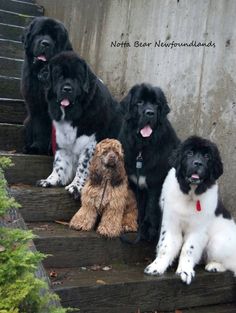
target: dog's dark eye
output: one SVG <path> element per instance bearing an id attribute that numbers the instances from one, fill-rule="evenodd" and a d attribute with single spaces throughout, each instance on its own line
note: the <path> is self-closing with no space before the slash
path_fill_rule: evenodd
<path id="1" fill-rule="evenodd" d="M 204 156 L 205 159 L 208 160 L 210 159 L 210 155 L 207 153 L 205 153 Z"/>
<path id="2" fill-rule="evenodd" d="M 136 103 L 138 107 L 139 106 L 142 106 L 144 103 L 144 101 L 140 101 Z"/>
<path id="3" fill-rule="evenodd" d="M 193 155 L 193 150 L 192 152 L 191 150 L 187 152 L 187 157 L 192 157 Z"/>

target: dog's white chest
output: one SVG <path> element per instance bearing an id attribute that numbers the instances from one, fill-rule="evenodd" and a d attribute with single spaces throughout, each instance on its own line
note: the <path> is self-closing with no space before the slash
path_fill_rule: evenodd
<path id="1" fill-rule="evenodd" d="M 75 144 L 77 135 L 77 127 L 73 127 L 70 122 L 62 121 L 57 122 L 55 121 L 53 122 L 56 130 L 56 140 L 59 147 L 62 148 L 72 147 Z"/>
<path id="2" fill-rule="evenodd" d="M 133 174 L 134 175 L 131 175 L 129 176 L 130 180 L 134 182 L 137 186 L 137 183 L 140 189 L 144 189 L 147 188 L 146 177 L 144 176 L 140 176 L 138 180 L 137 177 L 137 176 Z"/>
<path id="3" fill-rule="evenodd" d="M 53 121 L 56 131 L 56 139 L 57 145 L 61 148 L 68 150 L 75 154 L 80 154 L 82 150 L 84 150 L 90 143 L 94 143 L 95 141 L 95 136 L 94 134 L 90 136 L 84 135 L 77 137 L 77 127 L 73 127 L 70 122 L 62 121 L 59 122 Z"/>

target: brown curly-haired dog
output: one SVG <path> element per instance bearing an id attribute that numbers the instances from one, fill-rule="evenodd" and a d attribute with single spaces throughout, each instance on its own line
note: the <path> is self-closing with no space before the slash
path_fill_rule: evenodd
<path id="1" fill-rule="evenodd" d="M 122 147 L 119 141 L 112 139 L 106 139 L 99 143 L 96 147 L 94 156 L 91 161 L 89 178 L 82 191 L 81 198 L 82 205 L 79 211 L 74 216 L 70 222 L 70 227 L 80 230 L 90 230 L 94 228 L 98 217 L 100 215 L 101 219 L 97 229 L 97 232 L 102 235 L 109 237 L 119 236 L 122 231 L 137 231 L 137 204 L 133 193 L 128 187 L 128 181 L 124 166 L 124 157 Z"/>

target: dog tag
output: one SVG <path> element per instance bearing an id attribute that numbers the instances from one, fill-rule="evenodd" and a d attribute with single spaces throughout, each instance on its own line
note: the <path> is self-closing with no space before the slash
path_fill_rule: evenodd
<path id="1" fill-rule="evenodd" d="M 199 212 L 202 210 L 200 201 L 198 200 L 197 199 L 196 206 L 196 210 Z"/>
<path id="2" fill-rule="evenodd" d="M 136 169 L 141 169 L 143 164 L 143 159 L 141 153 L 142 152 L 140 152 L 136 159 Z"/>

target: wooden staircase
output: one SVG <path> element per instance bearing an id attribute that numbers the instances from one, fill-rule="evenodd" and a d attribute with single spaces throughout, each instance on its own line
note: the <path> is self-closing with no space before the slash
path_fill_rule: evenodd
<path id="1" fill-rule="evenodd" d="M 134 246 L 124 244 L 118 239 L 111 240 L 99 237 L 95 232 L 79 232 L 68 229 L 68 225 L 61 224 L 54 221 L 69 221 L 79 207 L 79 203 L 74 200 L 63 188 L 54 188 L 46 189 L 35 187 L 35 182 L 39 179 L 47 177 L 52 169 L 52 157 L 25 155 L 21 153 L 23 144 L 23 128 L 22 123 L 26 114 L 23 101 L 20 92 L 20 74 L 23 56 L 23 52 L 20 37 L 24 26 L 35 16 L 43 15 L 43 9 L 31 1 L 0 0 L 0 145 L 1 155 L 7 155 L 11 157 L 15 165 L 7 171 L 6 175 L 12 195 L 22 204 L 21 212 L 28 226 L 38 236 L 35 240 L 35 244 L 38 250 L 50 255 L 43 263 L 51 279 L 53 288 L 60 295 L 62 305 L 80 308 L 80 313 L 133 313 L 150 312 L 229 313 L 236 312 L 236 280 L 231 273 L 219 274 L 206 273 L 202 268 L 197 269 L 196 278 L 191 286 L 183 285 L 172 269 L 166 274 L 160 277 L 149 277 L 143 274 L 144 267 L 154 256 L 154 247 L 146 242 Z"/>

